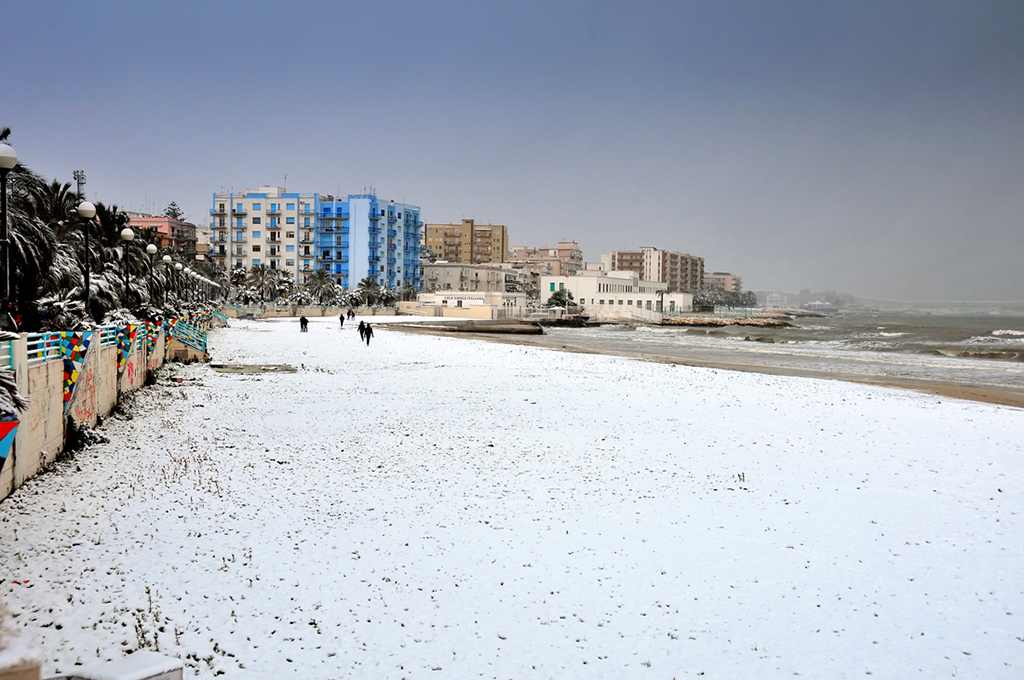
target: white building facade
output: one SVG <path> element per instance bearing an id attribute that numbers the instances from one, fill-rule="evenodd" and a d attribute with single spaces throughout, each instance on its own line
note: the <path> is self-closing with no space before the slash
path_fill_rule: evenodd
<path id="1" fill-rule="evenodd" d="M 566 290 L 571 293 L 575 302 L 583 307 L 585 314 L 615 318 L 643 316 L 640 312 L 682 313 L 692 311 L 693 295 L 689 293 L 668 292 L 668 283 L 642 280 L 635 271 L 613 271 L 609 272 L 590 272 L 597 275 L 561 276 L 541 276 L 540 300 L 544 302 L 557 291 Z"/>

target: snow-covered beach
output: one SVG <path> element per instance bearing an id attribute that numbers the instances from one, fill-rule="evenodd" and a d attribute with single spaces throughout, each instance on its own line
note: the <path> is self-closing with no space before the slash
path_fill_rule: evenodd
<path id="1" fill-rule="evenodd" d="M 1024 411 L 865 385 L 650 363 L 631 359 L 380 330 L 369 348 L 359 343 L 354 324 L 315 318 L 304 335 L 294 320 L 239 322 L 209 335 L 215 362 L 293 364 L 299 372 L 268 375 L 220 374 L 203 365 L 171 367 L 133 402 L 130 419 L 112 418 L 101 430 L 111 441 L 86 449 L 0 503 L 2 596 L 24 636 L 41 650 L 45 675 L 71 671 L 75 663 L 118 657 L 141 644 L 181 658 L 201 677 L 564 677 L 906 676 L 1020 677 L 1024 663 Z"/>

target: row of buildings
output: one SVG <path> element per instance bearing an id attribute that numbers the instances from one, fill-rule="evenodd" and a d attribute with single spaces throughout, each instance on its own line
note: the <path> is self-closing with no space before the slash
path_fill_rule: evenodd
<path id="1" fill-rule="evenodd" d="M 438 291 L 518 293 L 546 300 L 545 277 L 582 277 L 588 284 L 603 276 L 625 277 L 662 286 L 660 295 L 698 291 L 708 286 L 741 293 L 742 279 L 728 272 L 705 272 L 703 257 L 652 247 L 611 251 L 595 262 L 587 263 L 577 241 L 560 241 L 553 247 L 512 246 L 506 225 L 478 224 L 471 218 L 455 224 L 424 223 L 419 206 L 379 198 L 374 191 L 342 197 L 324 193 L 289 192 L 284 187 L 267 185 L 252 190 L 214 193 L 208 223 L 197 231 L 192 224 L 170 217 L 132 214 L 132 226 L 158 231 L 172 248 L 197 259 L 209 259 L 227 269 L 264 265 L 302 284 L 312 272 L 324 271 L 345 289 L 353 289 L 367 277 L 384 287 L 433 293 Z M 618 283 L 596 283 L 595 292 Z M 584 292 L 584 284 L 578 297 L 602 299 Z M 647 288 L 651 285 L 635 283 L 632 288 Z"/>

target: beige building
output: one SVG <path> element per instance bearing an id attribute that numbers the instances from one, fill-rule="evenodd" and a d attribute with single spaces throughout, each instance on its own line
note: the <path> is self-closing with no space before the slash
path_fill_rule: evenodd
<path id="1" fill-rule="evenodd" d="M 705 272 L 703 279 L 705 288 L 717 288 L 729 292 L 742 293 L 742 278 L 727 272 L 713 272 L 711 273 Z"/>
<path id="2" fill-rule="evenodd" d="M 680 252 L 663 250 L 652 247 L 643 247 L 638 250 L 630 251 L 614 251 L 601 257 L 607 271 L 631 271 L 637 273 L 644 280 L 659 281 L 667 284 L 670 291 L 697 291 L 703 289 L 704 263 L 703 258 Z"/>
<path id="3" fill-rule="evenodd" d="M 502 225 L 477 225 L 473 219 L 463 219 L 461 224 L 425 224 L 423 231 L 421 245 L 422 252 L 434 260 L 442 260 L 450 263 L 461 264 L 501 263 L 507 261 L 508 249 L 507 228 Z"/>
<path id="4" fill-rule="evenodd" d="M 401 313 L 410 315 L 480 319 L 519 318 L 527 312 L 527 296 L 523 293 L 516 293 L 485 291 L 440 291 L 429 293 L 419 293 L 416 301 L 400 302 Z"/>
<path id="5" fill-rule="evenodd" d="M 473 292 L 513 292 L 522 290 L 521 273 L 506 265 L 492 264 L 472 265 L 451 263 L 439 261 L 434 263 L 423 265 L 422 288 L 424 292 L 452 291 Z"/>
<path id="6" fill-rule="evenodd" d="M 558 242 L 556 247 L 531 248 L 524 246 L 512 246 L 509 251 L 509 260 L 514 266 L 532 271 L 542 275 L 565 275 L 574 276 L 585 267 L 582 251 L 576 241 Z"/>

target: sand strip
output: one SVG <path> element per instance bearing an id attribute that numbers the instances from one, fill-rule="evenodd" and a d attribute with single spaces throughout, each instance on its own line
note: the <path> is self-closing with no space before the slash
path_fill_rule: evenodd
<path id="1" fill-rule="evenodd" d="M 452 333 L 433 327 L 400 326 L 393 329 L 404 332 L 474 339 L 507 344 L 525 345 L 573 353 L 602 354 L 632 358 L 652 362 L 774 375 L 782 375 L 833 380 L 911 390 L 945 397 L 1020 408 L 1024 408 L 1024 389 L 1019 391 L 985 386 L 966 386 L 935 381 L 901 380 L 844 373 L 748 364 L 700 361 L 641 352 L 615 351 L 602 351 L 571 345 L 558 345 L 545 340 L 549 336 L 534 336 L 470 333 Z"/>

